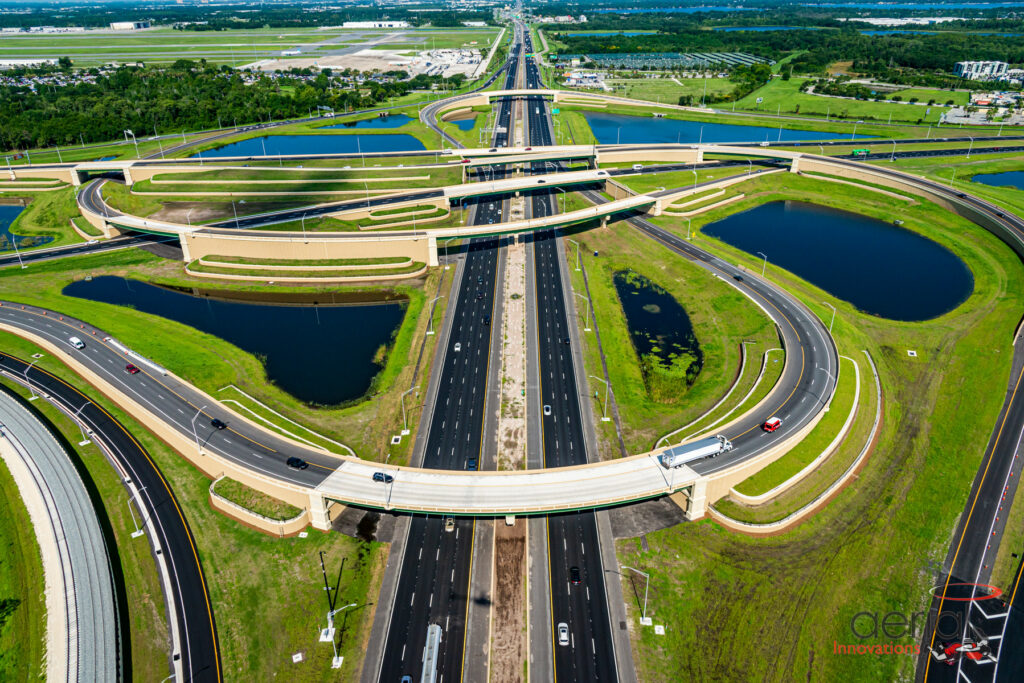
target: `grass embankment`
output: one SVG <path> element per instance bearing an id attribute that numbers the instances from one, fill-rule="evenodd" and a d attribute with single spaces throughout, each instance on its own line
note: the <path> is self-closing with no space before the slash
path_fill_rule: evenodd
<path id="1" fill-rule="evenodd" d="M 694 105 L 699 104 L 702 97 L 728 93 L 734 89 L 734 84 L 727 78 L 686 78 L 677 79 L 674 77 L 664 76 L 660 78 L 620 79 L 616 78 L 606 79 L 606 84 L 613 88 L 612 95 L 660 103 L 678 104 L 680 96 L 690 96 Z"/>
<path id="2" fill-rule="evenodd" d="M 625 185 L 639 194 L 643 194 L 664 189 L 681 189 L 712 180 L 721 180 L 730 177 L 748 175 L 748 167 L 738 167 L 720 168 L 696 168 L 696 175 L 692 170 L 680 171 L 670 171 L 658 173 L 647 173 L 624 176 L 617 176 L 615 180 Z M 680 201 L 690 201 L 690 196 Z"/>
<path id="3" fill-rule="evenodd" d="M 105 530 L 113 533 L 113 542 L 116 546 L 115 560 L 123 578 L 124 594 L 119 596 L 129 611 L 130 645 L 133 679 L 138 680 L 157 680 L 165 676 L 168 642 L 166 608 L 160 580 L 147 540 L 130 538 L 141 519 L 138 508 L 134 507 L 135 520 L 128 508 L 128 495 L 119 475 L 96 444 L 77 445 L 81 439 L 78 427 L 66 416 L 46 401 L 36 401 L 31 405 L 64 436 L 64 447 L 71 456 L 94 500 L 103 500 L 102 509 L 96 509 Z M 5 351 L 25 359 L 40 349 L 8 333 L 0 333 L 0 342 Z M 26 399 L 31 393 L 14 382 L 2 379 L 4 385 Z M 48 354 L 35 365 L 52 371 L 59 366 Z"/>
<path id="4" fill-rule="evenodd" d="M 619 223 L 604 229 L 593 229 L 573 236 L 581 245 L 581 253 L 613 391 L 619 407 L 625 445 L 629 453 L 643 452 L 650 449 L 659 437 L 693 420 L 717 402 L 732 384 L 739 369 L 741 340 L 756 340 L 761 349 L 777 345 L 774 327 L 755 305 L 734 289 L 692 263 L 665 250 L 653 241 L 641 238 L 632 227 Z M 686 310 L 704 357 L 704 366 L 692 386 L 681 381 L 676 398 L 666 401 L 655 400 L 649 391 L 613 281 L 615 273 L 630 269 L 665 289 Z M 585 366 L 588 374 L 604 377 L 594 333 L 583 333 Z M 618 452 L 613 423 L 599 423 L 602 452 L 606 456 Z M 585 293 L 582 274 L 575 272 L 575 247 L 567 253 L 574 291 Z M 604 387 L 595 382 L 590 386 L 590 396 L 599 391 L 594 410 L 601 413 Z M 575 312 L 581 316 L 586 314 L 586 305 L 578 300 Z"/>
<path id="5" fill-rule="evenodd" d="M 233 263 L 247 265 L 304 266 L 362 266 L 371 265 L 404 264 L 409 263 L 412 259 L 402 257 L 359 258 L 343 259 L 308 260 L 294 259 L 253 259 L 244 257 L 211 255 L 202 258 L 206 262 Z"/>
<path id="6" fill-rule="evenodd" d="M 34 248 L 52 247 L 81 242 L 81 238 L 74 232 L 69 223 L 72 218 L 80 216 L 75 198 L 75 188 L 67 187 L 45 192 L 34 192 L 25 197 L 18 196 L 16 192 L 0 193 L 0 201 L 18 198 L 27 202 L 26 208 L 14 220 L 9 229 L 12 234 L 31 237 L 53 237 L 51 241 L 40 244 Z M 27 251 L 35 247 L 23 247 L 19 245 L 19 249 Z"/>
<path id="7" fill-rule="evenodd" d="M 982 174 L 1024 170 L 1024 154 L 1017 152 L 1007 154 L 989 155 L 980 158 L 974 155 L 968 159 L 966 155 L 947 157 L 940 159 L 908 159 L 894 161 L 891 165 L 900 170 L 924 176 L 942 183 L 955 189 L 978 196 L 1008 208 L 1018 215 L 1024 215 L 1024 191 L 1008 186 L 999 187 L 971 181 L 971 177 Z M 891 162 L 873 162 L 879 165 L 887 164 Z"/>
<path id="8" fill-rule="evenodd" d="M 25 681 L 43 678 L 46 626 L 46 608 L 44 598 L 44 580 L 40 550 L 29 515 L 17 486 L 4 461 L 0 458 L 0 499 L 5 501 L 4 511 L 0 518 L 0 617 L 0 679 L 7 681 Z"/>
<path id="9" fill-rule="evenodd" d="M 420 314 L 428 293 L 434 297 L 443 270 L 432 271 L 423 279 L 383 288 L 409 296 L 404 319 L 391 342 L 383 369 L 376 377 L 366 399 L 342 407 L 310 407 L 268 381 L 263 364 L 256 357 L 223 340 L 170 320 L 121 307 L 60 295 L 63 287 L 76 278 L 108 274 L 173 285 L 210 287 L 210 283 L 183 276 L 180 264 L 163 260 L 142 251 L 132 250 L 37 264 L 27 270 L 0 269 L 0 298 L 43 306 L 89 321 L 213 396 L 226 385 L 233 384 L 272 409 L 313 430 L 352 447 L 362 457 L 381 460 L 390 448 L 392 462 L 404 462 L 408 454 L 408 438 L 398 446 L 389 446 L 390 436 L 402 430 L 401 394 L 412 382 L 414 367 L 428 323 Z M 304 286 L 274 287 L 273 291 L 318 292 L 380 291 L 379 287 Z M 265 285 L 224 283 L 216 285 L 219 290 L 267 291 Z M 275 423 L 280 419 L 246 399 L 233 394 L 229 395 Z M 427 344 L 419 372 L 428 372 L 435 345 Z M 418 405 L 410 412 L 410 426 L 418 421 Z"/>
<path id="10" fill-rule="evenodd" d="M 301 513 L 300 509 L 271 497 L 229 477 L 225 477 L 218 480 L 213 487 L 214 493 L 254 513 L 273 520 L 286 520 L 293 519 Z"/>
<path id="11" fill-rule="evenodd" d="M 357 603 L 345 620 L 335 620 L 340 632 L 339 654 L 346 656 L 340 676 L 353 679 L 360 669 L 375 602 L 387 554 L 386 545 L 353 539 L 338 533 L 311 532 L 307 538 L 277 539 L 250 529 L 213 510 L 209 504 L 209 480 L 127 414 L 91 388 L 86 393 L 115 416 L 146 449 L 170 485 L 193 532 L 211 598 L 216 625 L 225 680 L 269 680 L 280 675 L 292 680 L 321 680 L 330 669 L 331 647 L 316 640 L 327 610 L 318 555 L 323 550 L 329 571 L 336 572 L 343 559 L 345 569 L 336 599 L 338 605 Z M 132 623 L 134 679 L 159 680 L 166 676 L 167 658 L 166 618 L 162 615 L 162 599 L 149 546 L 144 539 L 129 539 L 134 529 L 117 475 L 92 445 L 92 455 L 83 456 L 115 527 L 121 552 L 137 553 L 138 568 L 153 572 L 152 582 L 133 588 L 133 576 L 125 572 Z M 48 354 L 37 365 L 86 390 L 82 380 Z M 17 337 L 0 332 L 4 347 L 24 359 L 40 349 Z M 137 650 L 136 628 L 147 629 L 154 642 L 144 651 Z M 70 442 L 79 440 L 77 426 L 57 423 Z M 304 662 L 292 665 L 291 654 L 304 651 Z"/>
<path id="12" fill-rule="evenodd" d="M 820 513 L 790 532 L 766 539 L 727 533 L 710 521 L 679 526 L 646 536 L 650 551 L 642 551 L 635 540 L 619 543 L 619 562 L 652 573 L 649 615 L 667 626 L 664 638 L 645 628 L 634 639 L 639 678 L 653 681 L 719 677 L 767 680 L 894 680 L 912 676 L 915 657 L 848 657 L 833 655 L 833 643 L 882 644 L 881 640 L 858 641 L 849 630 L 850 619 L 859 611 L 908 613 L 927 610 L 933 577 L 927 568 L 932 561 L 940 565 L 948 550 L 949 534 L 961 512 L 1005 394 L 1012 352 L 1010 342 L 1024 304 L 1024 270 L 1015 255 L 993 235 L 929 203 L 912 206 L 870 192 L 782 173 L 753 182 L 765 183 L 763 195 L 695 219 L 700 225 L 773 198 L 803 199 L 883 217 L 898 211 L 907 227 L 941 243 L 963 259 L 975 275 L 975 291 L 962 306 L 932 321 L 901 323 L 859 313 L 850 305 L 771 265 L 767 273 L 823 317 L 831 312 L 820 302 L 829 301 L 839 309 L 833 331 L 843 348 L 868 349 L 877 363 L 885 397 L 884 426 L 877 446 L 853 484 L 839 493 Z M 699 235 L 695 242 L 754 271 L 758 258 Z M 685 234 L 685 221 L 654 219 L 675 232 Z M 918 642 L 919 633 L 893 641 L 904 646 Z M 764 650 L 766 637 L 787 647 Z M 918 350 L 918 358 L 908 357 L 906 349 Z M 957 430 L 940 428 L 956 422 Z"/>
<path id="13" fill-rule="evenodd" d="M 416 273 L 422 270 L 425 264 L 421 262 L 414 262 L 400 268 L 385 269 L 385 268 L 361 270 L 342 269 L 328 270 L 296 270 L 257 268 L 238 268 L 218 266 L 214 263 L 200 263 L 194 261 L 189 264 L 188 268 L 191 272 L 223 275 L 265 278 L 269 279 L 290 277 L 311 279 L 320 278 L 361 278 L 404 275 Z"/>
<path id="14" fill-rule="evenodd" d="M 800 471 L 821 454 L 825 447 L 833 441 L 845 423 L 852 407 L 857 386 L 853 363 L 846 359 L 840 359 L 839 381 L 829 410 L 814 429 L 794 448 L 785 455 L 735 487 L 741 493 L 752 496 L 762 494 L 785 482 Z M 860 382 L 864 383 L 863 375 Z"/>
<path id="15" fill-rule="evenodd" d="M 480 141 L 481 129 L 486 123 L 492 110 L 491 105 L 483 106 L 479 105 L 472 107 L 472 117 L 473 125 L 464 130 L 457 124 L 464 124 L 471 116 L 467 114 L 464 118 L 460 117 L 460 121 L 438 121 L 439 128 L 466 147 L 472 148 L 489 145 L 490 139 Z"/>
<path id="16" fill-rule="evenodd" d="M 737 109 L 760 111 L 770 113 L 795 113 L 803 115 L 817 115 L 856 120 L 873 119 L 877 121 L 887 122 L 891 116 L 892 121 L 916 123 L 937 123 L 942 114 L 951 108 L 943 104 L 950 99 L 964 104 L 967 93 L 921 89 L 911 92 L 886 94 L 890 98 L 896 95 L 904 97 L 905 103 L 847 99 L 805 93 L 800 91 L 800 86 L 809 79 L 795 77 L 787 81 L 777 77 L 737 102 Z M 911 97 L 919 97 L 920 104 L 908 103 Z M 927 101 L 935 99 L 937 104 L 926 106 Z"/>

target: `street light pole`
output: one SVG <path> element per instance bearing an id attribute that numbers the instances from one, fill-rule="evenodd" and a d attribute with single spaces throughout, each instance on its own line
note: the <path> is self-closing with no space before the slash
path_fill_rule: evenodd
<path id="1" fill-rule="evenodd" d="M 829 332 L 831 335 L 834 321 L 835 320 L 836 310 L 835 306 L 827 302 L 821 302 L 825 305 L 832 309 L 832 315 L 829 326 Z"/>
<path id="2" fill-rule="evenodd" d="M 764 253 L 760 252 L 756 252 L 757 254 L 762 256 L 764 260 L 763 262 L 762 273 L 762 279 L 765 275 L 766 265 L 767 261 L 767 257 Z"/>
<path id="3" fill-rule="evenodd" d="M 433 314 L 431 313 L 428 319 L 428 331 L 425 333 L 428 335 L 433 335 L 434 331 L 432 330 L 432 326 Z M 436 297 L 429 302 L 427 306 L 430 307 L 434 304 L 433 303 L 442 298 L 444 298 L 444 295 L 439 295 L 441 296 Z M 431 312 L 433 309 L 431 307 Z"/>
<path id="4" fill-rule="evenodd" d="M 585 320 L 585 324 L 584 331 L 588 332 L 592 330 L 589 326 L 590 320 L 590 301 L 588 298 L 577 292 L 573 292 L 575 296 L 579 297 L 583 299 L 587 302 L 587 314 Z"/>
<path id="5" fill-rule="evenodd" d="M 192 211 L 193 211 L 195 207 L 191 207 L 188 211 L 186 215 L 188 225 L 191 229 L 190 215 Z"/>
<path id="6" fill-rule="evenodd" d="M 335 628 L 334 627 L 334 615 L 346 609 L 356 607 L 358 603 L 352 603 L 328 612 L 327 617 L 328 626 L 325 630 L 321 631 L 320 641 L 324 642 L 328 640 L 332 643 L 334 654 L 332 661 L 332 669 L 339 669 L 342 665 L 344 657 L 338 655 L 337 650 L 337 644 L 334 637 Z"/>
<path id="7" fill-rule="evenodd" d="M 28 365 L 22 374 L 25 377 L 26 383 L 30 389 L 31 395 L 30 401 L 36 400 L 38 397 L 35 393 L 31 382 L 28 377 L 28 373 L 35 364 L 39 362 L 42 358 L 38 358 Z"/>
<path id="8" fill-rule="evenodd" d="M 968 151 L 966 158 L 969 159 L 973 146 L 974 139 L 970 136 L 968 136 L 970 140 L 970 143 Z"/>
<path id="9" fill-rule="evenodd" d="M 602 416 L 601 421 L 605 422 L 610 420 L 607 415 L 608 394 L 609 390 L 609 383 L 605 380 L 594 375 L 590 375 L 590 377 L 597 380 L 601 382 L 605 385 L 605 394 L 603 404 Z"/>
<path id="10" fill-rule="evenodd" d="M 691 221 L 690 217 L 686 217 L 686 218 L 688 225 L 688 230 L 687 239 L 690 240 L 691 238 Z"/>
<path id="11" fill-rule="evenodd" d="M 641 621 L 641 625 L 650 625 L 650 621 L 646 616 L 646 612 L 648 596 L 650 575 L 632 567 L 626 566 L 622 566 L 619 568 L 626 570 L 630 570 L 645 577 L 646 581 L 645 586 L 644 604 L 642 612 Z"/>
<path id="12" fill-rule="evenodd" d="M 79 427 L 82 437 L 82 441 L 79 442 L 78 446 L 83 446 L 88 444 L 92 442 L 87 438 L 85 433 L 84 428 L 80 420 L 80 414 L 83 409 L 90 404 L 86 403 L 74 412 L 75 420 Z"/>
<path id="13" fill-rule="evenodd" d="M 407 423 L 407 417 L 405 403 L 405 396 L 415 390 L 417 390 L 421 387 L 418 385 L 404 392 L 401 396 L 401 400 L 403 417 L 403 426 L 402 435 L 408 435 L 409 431 Z"/>
<path id="14" fill-rule="evenodd" d="M 575 271 L 578 272 L 581 270 L 580 265 L 580 245 L 577 241 L 572 239 L 568 239 L 568 242 L 572 243 L 576 245 L 576 266 Z"/>
<path id="15" fill-rule="evenodd" d="M 195 421 L 199 416 L 205 410 L 207 406 L 205 405 L 197 411 L 195 415 L 191 420 L 191 424 L 197 448 L 198 455 L 202 455 L 202 451 L 201 449 L 195 424 Z"/>

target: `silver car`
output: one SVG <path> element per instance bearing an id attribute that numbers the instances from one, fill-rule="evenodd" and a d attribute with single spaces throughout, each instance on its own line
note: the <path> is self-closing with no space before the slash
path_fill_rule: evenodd
<path id="1" fill-rule="evenodd" d="M 569 632 L 567 623 L 562 622 L 557 625 L 558 638 L 559 646 L 568 646 L 570 641 L 569 636 Z"/>

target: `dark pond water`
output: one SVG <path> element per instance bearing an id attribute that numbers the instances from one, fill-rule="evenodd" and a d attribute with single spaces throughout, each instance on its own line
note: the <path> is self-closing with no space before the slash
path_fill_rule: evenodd
<path id="1" fill-rule="evenodd" d="M 822 30 L 818 27 L 788 26 L 745 26 L 743 27 L 717 27 L 712 29 L 717 31 L 732 32 L 763 32 L 778 31 L 801 30 Z"/>
<path id="2" fill-rule="evenodd" d="M 230 143 L 218 148 L 202 151 L 201 156 L 205 158 L 236 156 L 258 156 L 265 155 L 353 153 L 388 152 L 425 150 L 424 145 L 415 137 L 405 134 L 370 134 L 366 135 L 350 134 L 335 134 L 333 135 L 269 135 Z"/>
<path id="3" fill-rule="evenodd" d="M 405 125 L 414 119 L 404 114 L 399 113 L 386 116 L 374 116 L 357 120 L 338 123 L 319 127 L 319 129 L 350 129 L 354 128 L 365 129 L 382 129 L 397 128 Z"/>
<path id="4" fill-rule="evenodd" d="M 73 282 L 64 288 L 63 294 L 90 300 L 132 307 L 136 310 L 168 318 L 221 338 L 263 359 L 268 377 L 283 390 L 309 404 L 334 405 L 362 397 L 381 367 L 373 361 L 378 348 L 390 342 L 404 316 L 406 301 L 393 295 L 375 293 L 377 301 L 347 302 L 343 305 L 333 302 L 330 293 L 292 297 L 280 295 L 272 302 L 245 300 L 260 294 L 224 291 L 177 290 L 111 276 Z"/>
<path id="5" fill-rule="evenodd" d="M 1004 172 L 985 174 L 979 174 L 972 176 L 970 181 L 998 187 L 1009 187 L 1020 190 L 1024 189 L 1024 171 L 1010 171 Z"/>
<path id="6" fill-rule="evenodd" d="M 973 291 L 973 276 L 957 256 L 941 245 L 896 225 L 850 212 L 797 201 L 779 201 L 765 204 L 705 226 L 702 231 L 759 258 L 758 252 L 763 252 L 770 263 L 784 268 L 866 312 L 886 318 L 905 321 L 927 320 L 948 312 L 963 302 Z"/>
<path id="7" fill-rule="evenodd" d="M 476 123 L 476 116 L 465 119 L 451 121 L 456 127 L 463 131 L 467 131 L 471 130 L 475 127 Z"/>
<path id="8" fill-rule="evenodd" d="M 631 270 L 615 272 L 613 280 L 616 291 L 624 311 L 631 338 L 644 367 L 650 362 L 655 362 L 663 368 L 671 368 L 678 360 L 686 368 L 685 377 L 688 384 L 693 384 L 703 365 L 703 354 L 686 311 L 670 293 L 648 279 Z"/>
<path id="9" fill-rule="evenodd" d="M 708 143 L 774 142 L 828 140 L 840 138 L 850 138 L 849 134 L 758 126 L 696 122 L 671 119 L 624 115 L 601 112 L 584 112 L 585 117 L 599 143 L 605 144 L 628 143 L 696 143 L 701 141 Z M 874 137 L 857 135 L 857 139 Z"/>
<path id="10" fill-rule="evenodd" d="M 54 238 L 50 236 L 25 236 L 10 233 L 10 226 L 25 208 L 19 205 L 0 205 L 0 251 L 13 251 L 15 246 L 20 249 L 38 246 L 51 242 Z"/>

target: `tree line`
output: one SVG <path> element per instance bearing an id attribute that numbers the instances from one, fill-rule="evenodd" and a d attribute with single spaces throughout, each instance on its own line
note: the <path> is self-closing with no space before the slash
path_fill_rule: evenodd
<path id="1" fill-rule="evenodd" d="M 124 66 L 106 75 L 98 75 L 95 83 L 80 82 L 62 87 L 40 87 L 36 93 L 26 86 L 0 88 L 0 148 L 8 150 L 106 141 L 121 138 L 125 129 L 133 130 L 138 137 L 174 132 L 191 131 L 303 116 L 318 106 L 331 107 L 336 113 L 374 107 L 392 98 L 442 83 L 441 77 L 420 74 L 410 80 L 404 70 L 376 76 L 382 80 L 339 84 L 328 69 L 309 79 L 301 77 L 314 73 L 297 69 L 277 79 L 260 73 L 248 84 L 242 73 L 225 66 L 217 67 L 201 62 L 181 60 L 166 68 Z M 448 87 L 457 88 L 465 81 L 462 74 L 442 80 Z"/>

